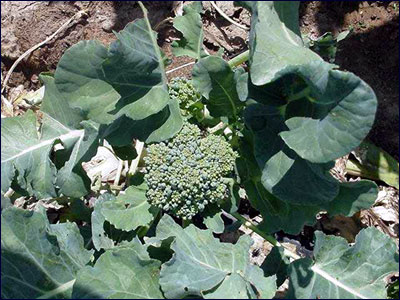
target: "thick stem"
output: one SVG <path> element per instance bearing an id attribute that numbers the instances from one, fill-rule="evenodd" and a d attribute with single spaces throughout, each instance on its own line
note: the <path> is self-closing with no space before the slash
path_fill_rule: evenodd
<path id="1" fill-rule="evenodd" d="M 285 255 L 292 258 L 296 260 L 302 257 L 299 256 L 299 255 L 293 252 L 285 247 L 280 243 L 272 236 L 266 234 L 257 228 L 252 222 L 236 212 L 230 214 L 237 219 L 241 224 L 250 229 L 259 235 L 274 246 L 283 247 L 284 249 L 284 255 Z"/>

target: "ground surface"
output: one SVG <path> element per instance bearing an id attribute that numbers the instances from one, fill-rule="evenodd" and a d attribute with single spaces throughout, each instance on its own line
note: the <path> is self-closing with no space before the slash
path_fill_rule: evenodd
<path id="1" fill-rule="evenodd" d="M 399 117 L 399 3 L 378 1 L 344 1 L 328 2 L 309 1 L 300 3 L 300 24 L 303 33 L 315 39 L 330 30 L 334 35 L 353 27 L 353 33 L 339 44 L 336 62 L 343 69 L 353 72 L 371 85 L 377 95 L 379 102 L 378 112 L 375 125 L 369 136 L 372 141 L 398 159 L 399 145 L 399 133 L 398 129 Z M 65 22 L 81 10 L 87 11 L 87 16 L 71 23 L 68 27 L 49 43 L 36 50 L 16 68 L 9 81 L 5 96 L 12 102 L 21 92 L 37 89 L 40 85 L 38 74 L 45 71 L 54 71 L 61 56 L 69 47 L 81 40 L 96 39 L 107 45 L 115 39 L 112 31 L 119 31 L 128 23 L 143 16 L 135 2 L 55 1 L 28 1 L 24 2 L 12 1 L 1 1 L 1 71 L 3 79 L 13 63 L 21 54 L 53 33 Z M 205 35 L 205 46 L 210 53 L 215 53 L 221 47 L 225 48 L 224 57 L 231 58 L 247 49 L 247 32 L 231 24 L 222 18 L 207 1 L 204 1 L 205 9 L 203 16 Z M 174 0 L 169 2 L 146 2 L 152 27 L 157 28 L 159 44 L 168 57 L 172 57 L 170 43 L 179 36 L 167 19 L 173 17 L 180 8 Z M 322 216 L 314 229 L 306 228 L 300 236 L 295 237 L 305 248 L 311 240 L 315 229 L 320 229 L 332 233 L 337 233 L 351 240 L 360 228 L 360 216 L 342 219 L 332 219 Z M 229 2 L 216 1 L 218 5 L 234 20 L 244 25 L 249 25 L 249 14 L 243 8 L 236 8 Z M 385 216 L 368 214 L 363 220 L 370 220 L 368 224 L 388 228 L 388 234 L 398 236 L 398 215 L 396 222 L 384 220 Z M 398 210 L 398 190 L 382 187 L 381 198 L 387 196 L 382 202 L 384 207 Z M 173 58 L 169 70 L 193 60 L 185 57 Z M 192 65 L 169 75 L 170 77 L 183 76 L 190 76 Z M 244 208 L 242 213 L 252 215 L 251 210 Z"/>

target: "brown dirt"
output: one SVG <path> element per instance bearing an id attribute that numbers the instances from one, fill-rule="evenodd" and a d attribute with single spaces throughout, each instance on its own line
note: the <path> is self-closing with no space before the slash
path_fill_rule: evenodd
<path id="1" fill-rule="evenodd" d="M 50 1 L 46 2 L 32 1 L 28 2 L 8 1 L 1 1 L 2 15 L 2 72 L 5 77 L 5 72 L 20 55 L 34 45 L 42 41 L 54 32 L 65 22 L 80 10 L 87 10 L 88 17 L 72 24 L 49 43 L 34 51 L 27 59 L 20 63 L 10 79 L 8 86 L 16 86 L 22 83 L 28 89 L 37 87 L 38 83 L 35 76 L 43 71 L 54 71 L 59 60 L 64 52 L 71 46 L 81 40 L 96 39 L 107 45 L 115 39 L 113 31 L 119 31 L 124 28 L 126 24 L 138 18 L 142 17 L 142 13 L 135 2 L 91 1 Z M 172 16 L 171 7 L 172 2 L 155 2 L 144 3 L 149 12 L 150 23 L 154 26 L 167 17 Z M 158 34 L 162 37 L 162 31 Z M 32 83 L 32 75 L 35 78 Z"/>

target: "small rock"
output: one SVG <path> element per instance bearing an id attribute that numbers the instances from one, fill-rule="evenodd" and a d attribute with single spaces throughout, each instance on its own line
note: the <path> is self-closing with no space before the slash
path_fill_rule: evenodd
<path id="1" fill-rule="evenodd" d="M 31 80 L 32 83 L 36 83 L 35 84 L 39 82 L 39 79 L 38 75 L 34 74 L 33 74 L 30 80 Z"/>
<path id="2" fill-rule="evenodd" d="M 114 27 L 114 23 L 111 20 L 107 19 L 102 23 L 102 28 L 105 32 L 110 33 L 112 32 L 112 28 Z"/>

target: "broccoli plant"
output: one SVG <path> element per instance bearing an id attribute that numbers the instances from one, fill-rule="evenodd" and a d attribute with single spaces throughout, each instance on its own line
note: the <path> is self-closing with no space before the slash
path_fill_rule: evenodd
<path id="1" fill-rule="evenodd" d="M 316 231 L 312 255 L 289 248 L 276 239 L 275 233 L 298 234 L 307 225 L 315 225 L 317 213 L 350 216 L 373 205 L 378 193 L 378 186 L 371 180 L 340 182 L 331 175 L 336 160 L 360 145 L 372 127 L 378 101 L 371 87 L 358 77 L 322 60 L 320 56 L 303 45 L 298 24 L 298 3 L 281 1 L 235 1 L 251 13 L 249 50 L 228 61 L 217 55 L 209 55 L 203 45 L 202 10 L 201 1 L 186 5 L 182 16 L 174 18 L 174 26 L 183 36 L 172 45 L 175 56 L 187 55 L 195 59 L 191 80 L 177 78 L 168 83 L 162 55 L 143 4 L 137 1 L 145 16 L 127 25 L 107 48 L 98 41 L 82 41 L 68 49 L 61 58 L 55 72 L 40 74 L 45 92 L 39 112 L 27 111 L 25 115 L 2 119 L 1 126 L 1 288 L 2 298 L 126 298 L 264 298 L 275 298 L 278 287 L 288 278 L 289 284 L 286 296 L 290 298 L 386 298 L 386 278 L 398 270 L 399 255 L 395 242 L 376 228 L 362 228 L 351 245 L 343 238 Z M 91 181 L 81 164 L 91 159 L 106 141 L 120 158 L 119 177 L 124 166 L 131 164 L 122 185 L 91 191 Z M 249 253 L 252 241 L 249 235 L 242 235 L 235 243 L 221 242 L 218 234 L 233 229 L 238 223 L 255 232 L 274 247 L 260 266 L 251 263 Z M 261 221 L 255 224 L 240 213 L 240 203 L 251 205 Z M 57 218 L 50 218 L 45 207 L 53 203 Z M 15 207 L 28 198 L 34 209 Z"/>
<path id="2" fill-rule="evenodd" d="M 201 102 L 201 96 L 199 92 L 195 89 L 191 81 L 183 77 L 178 77 L 172 79 L 169 83 L 168 88 L 169 86 L 169 94 L 171 98 L 179 100 L 178 101 L 183 115 L 193 114 Z"/>
<path id="3" fill-rule="evenodd" d="M 145 158 L 146 168 L 145 180 L 149 187 L 146 195 L 149 202 L 167 212 L 180 217 L 184 220 L 189 220 L 198 213 L 203 211 L 207 204 L 218 203 L 229 197 L 229 184 L 225 178 L 233 173 L 237 153 L 233 151 L 229 143 L 221 136 L 217 136 L 212 134 L 202 137 L 202 133 L 196 125 L 185 123 L 182 129 L 175 137 L 168 141 L 150 145 L 147 149 L 148 154 Z"/>

